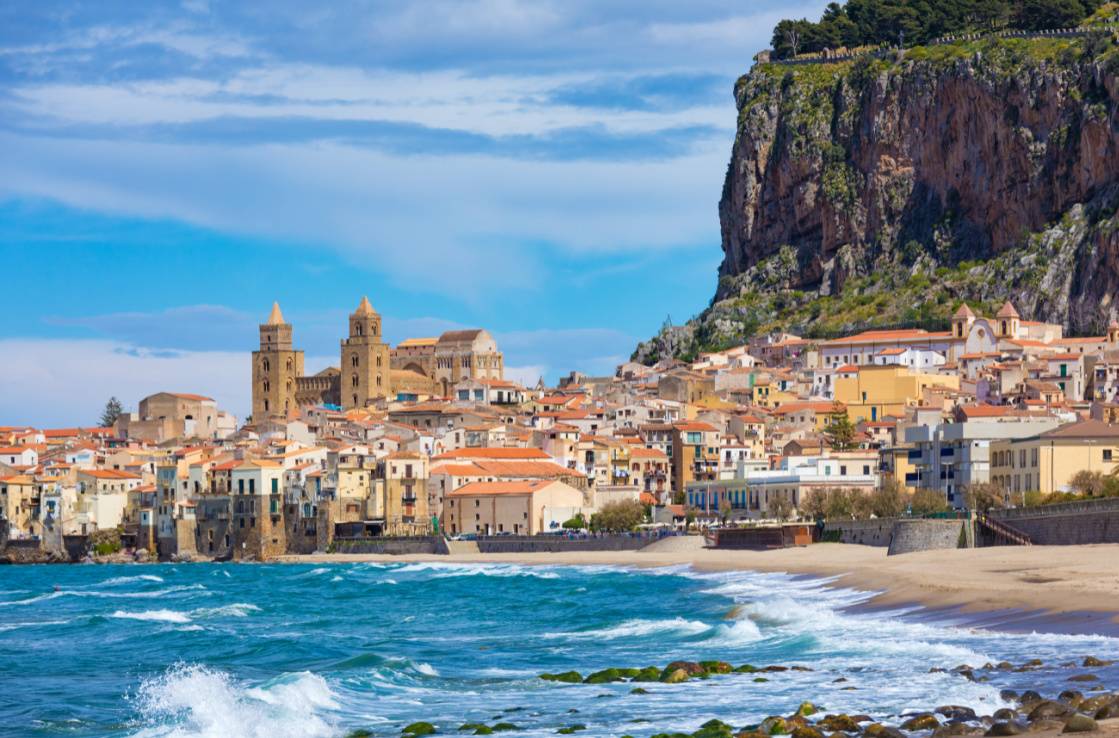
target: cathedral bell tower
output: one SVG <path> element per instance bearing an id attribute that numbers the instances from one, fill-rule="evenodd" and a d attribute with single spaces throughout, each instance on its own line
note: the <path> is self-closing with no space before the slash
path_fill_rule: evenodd
<path id="1" fill-rule="evenodd" d="M 304 353 L 293 348 L 293 326 L 285 322 L 278 303 L 274 303 L 267 323 L 259 325 L 260 349 L 253 352 L 252 385 L 252 417 L 254 422 L 264 421 L 270 417 L 285 417 L 289 411 L 296 409 L 296 390 L 297 378 L 303 375 Z"/>
<path id="2" fill-rule="evenodd" d="M 390 361 L 389 346 L 382 341 L 380 316 L 373 308 L 367 298 L 363 297 L 358 307 L 349 317 L 349 337 L 341 342 L 341 401 L 344 409 L 363 408 L 377 400 L 391 396 L 390 379 Z"/>

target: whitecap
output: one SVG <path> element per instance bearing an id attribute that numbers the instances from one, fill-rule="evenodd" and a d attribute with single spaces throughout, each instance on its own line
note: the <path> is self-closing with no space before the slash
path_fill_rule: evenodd
<path id="1" fill-rule="evenodd" d="M 164 579 L 156 575 L 144 574 L 139 575 L 114 577 L 92 586 L 108 586 L 146 581 L 148 582 L 163 583 Z"/>
<path id="2" fill-rule="evenodd" d="M 136 612 L 130 612 L 118 610 L 112 613 L 111 617 L 121 619 L 131 619 L 135 620 L 177 623 L 189 623 L 191 619 L 188 614 L 165 609 Z"/>
<path id="3" fill-rule="evenodd" d="M 425 662 L 419 662 L 414 665 L 415 670 L 422 674 L 434 677 L 439 676 L 439 672 L 431 665 Z"/>
<path id="4" fill-rule="evenodd" d="M 636 619 L 626 621 L 618 625 L 585 631 L 563 632 L 550 632 L 542 634 L 542 638 L 550 640 L 560 639 L 573 640 L 611 640 L 619 638 L 640 637 L 651 635 L 675 634 L 680 635 L 697 635 L 711 630 L 712 626 L 702 622 L 678 617 L 673 619 L 657 620 Z"/>
<path id="5" fill-rule="evenodd" d="M 250 613 L 261 611 L 258 606 L 248 603 L 231 603 L 233 604 L 210 608 L 200 608 L 191 612 L 191 616 L 204 618 L 209 617 L 247 617 Z"/>
<path id="6" fill-rule="evenodd" d="M 105 592 L 93 590 L 60 590 L 40 595 L 23 600 L 0 602 L 0 606 L 17 606 L 28 605 L 64 597 L 82 597 L 116 599 L 141 599 L 158 598 L 183 592 L 206 590 L 205 586 L 198 584 L 191 585 L 181 585 L 148 592 Z"/>
<path id="7" fill-rule="evenodd" d="M 225 736 L 237 736 L 245 738 L 327 738 L 337 733 L 331 714 L 339 705 L 328 683 L 320 676 L 307 672 L 286 675 L 260 686 L 248 687 L 236 681 L 227 673 L 197 665 L 178 665 L 159 677 L 147 680 L 141 685 L 135 702 L 146 727 L 134 735 L 149 738 L 160 736 L 179 738 L 219 738 Z"/>

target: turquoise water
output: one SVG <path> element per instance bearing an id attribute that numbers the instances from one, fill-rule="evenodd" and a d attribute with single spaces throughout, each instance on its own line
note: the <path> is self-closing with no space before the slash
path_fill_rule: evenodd
<path id="1" fill-rule="evenodd" d="M 912 612 L 851 610 L 870 595 L 778 574 L 733 573 L 703 574 L 680 568 L 640 571 L 593 567 L 470 566 L 442 564 L 208 565 L 0 567 L 0 734 L 27 736 L 340 736 L 360 727 L 388 737 L 413 720 L 429 720 L 451 735 L 462 722 L 512 721 L 523 729 L 517 736 L 549 736 L 573 722 L 586 724 L 585 736 L 645 735 L 664 730 L 692 730 L 713 716 L 738 725 L 792 710 L 807 698 L 832 711 L 866 712 L 881 717 L 950 703 L 989 712 L 1000 706 L 1000 688 L 1065 689 L 1072 669 L 1055 667 L 1028 674 L 990 672 L 990 682 L 976 683 L 929 668 L 1042 658 L 1049 665 L 1085 657 L 1119 658 L 1119 640 L 1102 636 L 1005 634 L 979 630 L 945 619 L 935 623 Z M 814 671 L 772 674 L 764 684 L 743 673 L 680 685 L 643 684 L 652 694 L 630 695 L 633 685 L 565 685 L 537 680 L 539 672 L 664 664 L 677 658 L 808 666 Z M 1111 687 L 1119 686 L 1119 666 L 1097 671 Z"/>

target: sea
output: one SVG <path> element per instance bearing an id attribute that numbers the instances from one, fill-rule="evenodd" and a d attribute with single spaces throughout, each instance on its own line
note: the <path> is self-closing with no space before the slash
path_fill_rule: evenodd
<path id="1" fill-rule="evenodd" d="M 583 725 L 578 736 L 648 736 L 658 732 L 693 731 L 712 718 L 743 726 L 792 711 L 807 699 L 828 712 L 863 713 L 883 720 L 948 704 L 968 706 L 986 715 L 1005 705 L 1001 690 L 1119 687 L 1119 665 L 1087 670 L 1078 666 L 1087 655 L 1119 660 L 1119 639 L 1111 635 L 1023 632 L 1021 618 L 1011 633 L 961 612 L 869 606 L 873 593 L 845 589 L 828 580 L 755 572 L 705 573 L 682 567 L 655 569 L 559 566 L 346 563 L 257 565 L 211 564 L 12 566 L 0 568 L 0 736 L 324 737 L 355 735 L 396 736 L 412 721 L 430 721 L 442 735 L 459 735 L 462 724 L 511 724 L 509 736 L 555 736 L 560 729 Z M 736 666 L 803 666 L 811 670 L 732 674 L 678 684 L 571 684 L 541 681 L 539 673 L 664 665 L 674 660 L 724 660 Z M 983 667 L 1005 661 L 1018 665 L 1039 658 L 1045 665 L 1029 672 Z M 1068 677 L 1090 671 L 1098 683 L 1070 683 Z M 964 664 L 975 667 L 974 682 L 951 670 Z"/>

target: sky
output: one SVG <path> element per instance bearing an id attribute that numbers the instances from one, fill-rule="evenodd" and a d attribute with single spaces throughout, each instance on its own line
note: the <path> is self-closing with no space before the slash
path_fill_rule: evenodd
<path id="1" fill-rule="evenodd" d="M 702 309 L 713 294 L 721 255 L 717 205 L 734 135 L 733 85 L 782 17 L 818 17 L 824 2 L 771 1 L 435 0 L 218 2 L 10 0 L 0 10 L 0 425 L 91 425 L 110 395 L 133 411 L 142 396 L 164 390 L 207 394 L 243 420 L 250 406 L 250 353 L 274 299 L 280 303 L 311 372 L 336 362 L 348 315 L 366 294 L 380 313 L 390 342 L 459 327 L 486 327 L 504 352 L 508 376 L 529 384 L 569 372 L 609 373 L 670 316 L 678 323 Z"/>

